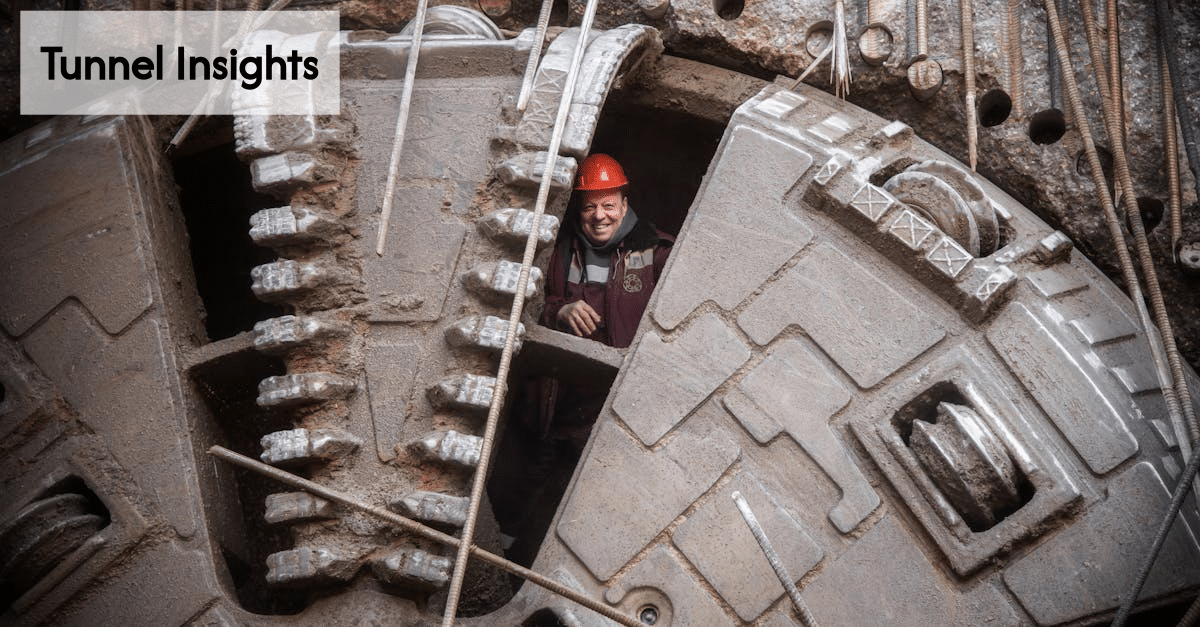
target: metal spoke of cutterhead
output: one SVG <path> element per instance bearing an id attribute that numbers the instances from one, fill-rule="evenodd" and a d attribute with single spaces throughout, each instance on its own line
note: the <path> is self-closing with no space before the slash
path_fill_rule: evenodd
<path id="1" fill-rule="evenodd" d="M 541 178 L 529 233 L 526 243 L 515 295 L 510 314 L 508 329 L 496 376 L 496 386 L 490 406 L 482 440 L 480 458 L 475 470 L 467 519 L 462 530 L 462 542 L 457 553 L 448 593 L 442 626 L 449 627 L 453 624 L 479 509 L 486 482 L 487 471 L 500 413 L 507 393 L 507 382 L 531 269 L 536 251 L 540 224 L 548 199 L 562 139 L 570 110 L 577 78 L 599 0 L 588 0 L 581 23 L 578 37 L 565 80 Z"/>

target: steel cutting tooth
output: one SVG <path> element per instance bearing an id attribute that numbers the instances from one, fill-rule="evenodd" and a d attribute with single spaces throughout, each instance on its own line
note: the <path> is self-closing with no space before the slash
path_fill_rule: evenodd
<path id="1" fill-rule="evenodd" d="M 521 264 L 505 260 L 494 263 L 486 263 L 475 266 L 463 276 L 463 282 L 465 287 L 472 292 L 486 299 L 509 299 L 515 296 L 521 268 Z M 526 288 L 526 298 L 530 298 L 540 290 L 541 270 L 536 267 L 531 267 Z"/>
<path id="2" fill-rule="evenodd" d="M 463 434 L 453 430 L 431 432 L 408 445 L 409 450 L 418 456 L 427 459 L 473 468 L 478 465 L 481 453 L 482 439 L 477 436 Z"/>
<path id="3" fill-rule="evenodd" d="M 534 213 L 522 208 L 505 208 L 487 214 L 477 222 L 478 229 L 490 239 L 499 243 L 511 246 L 523 246 L 532 230 Z M 557 217 L 544 214 L 539 221 L 538 230 L 538 248 L 551 244 L 555 239 L 559 221 Z"/>
<path id="4" fill-rule="evenodd" d="M 300 428 L 270 433 L 261 438 L 260 443 L 263 448 L 260 458 L 266 463 L 276 465 L 286 463 L 300 462 L 327 461 L 344 457 L 355 451 L 361 445 L 362 440 L 351 434 L 339 430 L 329 429 L 311 429 Z"/>
<path id="5" fill-rule="evenodd" d="M 522 187 L 538 187 L 545 171 L 547 156 L 546 151 L 540 151 L 536 153 L 522 153 L 507 160 L 497 167 L 496 171 L 499 178 L 506 184 Z M 552 189 L 563 190 L 569 189 L 573 182 L 577 165 L 574 157 L 560 156 L 556 160 L 551 185 Z"/>
<path id="6" fill-rule="evenodd" d="M 380 559 L 371 562 L 372 571 L 380 580 L 393 585 L 412 586 L 424 589 L 435 589 L 444 586 L 449 580 L 454 561 L 446 557 L 435 555 L 420 549 L 408 548 L 392 552 Z"/>
<path id="7" fill-rule="evenodd" d="M 448 343 L 457 347 L 474 347 L 492 351 L 498 351 L 503 350 L 509 328 L 509 321 L 498 317 L 490 316 L 473 316 L 455 321 L 445 332 L 445 336 Z M 514 352 L 519 351 L 521 339 L 525 333 L 525 328 L 523 324 L 518 323 Z"/>
<path id="8" fill-rule="evenodd" d="M 296 205 L 270 208 L 259 211 L 251 216 L 249 235 L 257 245 L 274 247 L 305 244 L 343 232 L 344 228 L 324 215 L 320 210 L 304 206 Z"/>
<path id="9" fill-rule="evenodd" d="M 350 332 L 349 325 L 339 321 L 328 319 L 324 317 L 286 315 L 279 317 L 260 321 L 254 325 L 254 345 L 257 350 L 267 353 L 281 353 L 310 343 L 318 339 L 344 335 Z"/>
<path id="10" fill-rule="evenodd" d="M 292 260 L 281 260 L 251 268 L 252 283 L 251 289 L 258 298 L 265 301 L 279 301 L 318 288 L 332 281 L 334 274 L 322 266 L 309 262 L 300 262 Z"/>
<path id="11" fill-rule="evenodd" d="M 286 152 L 256 159 L 250 163 L 253 187 L 256 191 L 264 193 L 276 193 L 285 194 L 301 187 L 315 183 L 316 179 L 317 162 L 312 156 L 304 153 Z"/>
<path id="12" fill-rule="evenodd" d="M 435 407 L 446 409 L 462 409 L 480 411 L 487 411 L 491 404 L 496 382 L 494 377 L 470 374 L 465 374 L 444 378 L 427 390 L 427 397 Z"/>
<path id="13" fill-rule="evenodd" d="M 428 522 L 441 523 L 457 527 L 463 527 L 467 518 L 470 501 L 469 497 L 454 496 L 438 492 L 416 491 L 392 502 L 389 506 L 392 510 L 414 519 Z"/>
<path id="14" fill-rule="evenodd" d="M 348 581 L 354 576 L 359 567 L 358 561 L 340 555 L 336 552 L 326 548 L 299 547 L 294 549 L 271 554 L 267 558 L 268 573 L 265 578 L 269 584 L 284 587 L 313 587 Z"/>
<path id="15" fill-rule="evenodd" d="M 337 517 L 335 506 L 331 502 L 306 492 L 290 492 L 267 495 L 265 502 L 264 520 L 269 524 L 294 523 L 332 519 Z"/>
<path id="16" fill-rule="evenodd" d="M 262 407 L 283 407 L 313 404 L 348 396 L 357 388 L 353 380 L 336 374 L 324 372 L 310 372 L 268 377 L 260 382 L 258 388 L 259 394 L 255 402 Z"/>

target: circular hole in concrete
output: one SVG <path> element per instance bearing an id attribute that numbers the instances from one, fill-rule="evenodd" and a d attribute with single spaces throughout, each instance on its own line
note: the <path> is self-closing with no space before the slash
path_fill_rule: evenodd
<path id="1" fill-rule="evenodd" d="M 714 10 L 718 16 L 727 21 L 735 20 L 742 14 L 745 4 L 745 0 L 714 0 Z"/>
<path id="2" fill-rule="evenodd" d="M 656 606 L 652 605 L 647 605 L 638 610 L 638 614 L 639 620 L 646 625 L 655 625 L 658 621 L 659 614 Z"/>
<path id="3" fill-rule="evenodd" d="M 1065 115 L 1058 109 L 1047 109 L 1034 114 L 1030 120 L 1029 127 L 1029 137 L 1034 143 L 1042 145 L 1051 144 L 1060 140 L 1066 132 Z"/>
<path id="4" fill-rule="evenodd" d="M 833 31 L 833 24 L 829 21 L 821 21 L 811 26 L 806 34 L 805 45 L 805 49 L 808 54 L 815 59 L 826 49 L 832 39 Z"/>
<path id="5" fill-rule="evenodd" d="M 979 118 L 981 126 L 988 127 L 999 125 L 1008 119 L 1012 109 L 1012 99 L 1003 89 L 991 89 L 980 98 L 979 105 Z"/>
<path id="6" fill-rule="evenodd" d="M 1103 146 L 1096 146 L 1097 153 L 1105 179 L 1108 182 L 1108 186 L 1111 190 L 1113 175 L 1113 158 L 1111 152 Z M 1076 158 L 1076 170 L 1079 175 L 1090 177 L 1091 173 L 1086 151 L 1080 150 Z"/>
<path id="7" fill-rule="evenodd" d="M 1143 222 L 1146 231 L 1150 231 L 1157 227 L 1161 222 L 1164 214 L 1165 207 L 1163 202 L 1157 198 L 1149 197 L 1139 197 L 1137 201 L 1139 213 Z"/>

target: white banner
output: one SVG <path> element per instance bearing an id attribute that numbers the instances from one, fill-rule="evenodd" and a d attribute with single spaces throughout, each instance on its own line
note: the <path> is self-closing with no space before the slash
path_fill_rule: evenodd
<path id="1" fill-rule="evenodd" d="M 180 11 L 22 11 L 21 16 L 21 113 L 26 115 L 61 114 L 232 114 L 235 102 L 240 113 L 312 115 L 340 113 L 339 14 L 335 11 L 243 12 Z"/>

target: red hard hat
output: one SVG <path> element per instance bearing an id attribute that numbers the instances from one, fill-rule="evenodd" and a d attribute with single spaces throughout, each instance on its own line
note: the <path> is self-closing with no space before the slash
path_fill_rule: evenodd
<path id="1" fill-rule="evenodd" d="M 581 165 L 575 190 L 580 191 L 589 191 L 613 189 L 627 185 L 628 181 L 619 163 L 609 155 L 596 153 L 588 156 Z"/>

